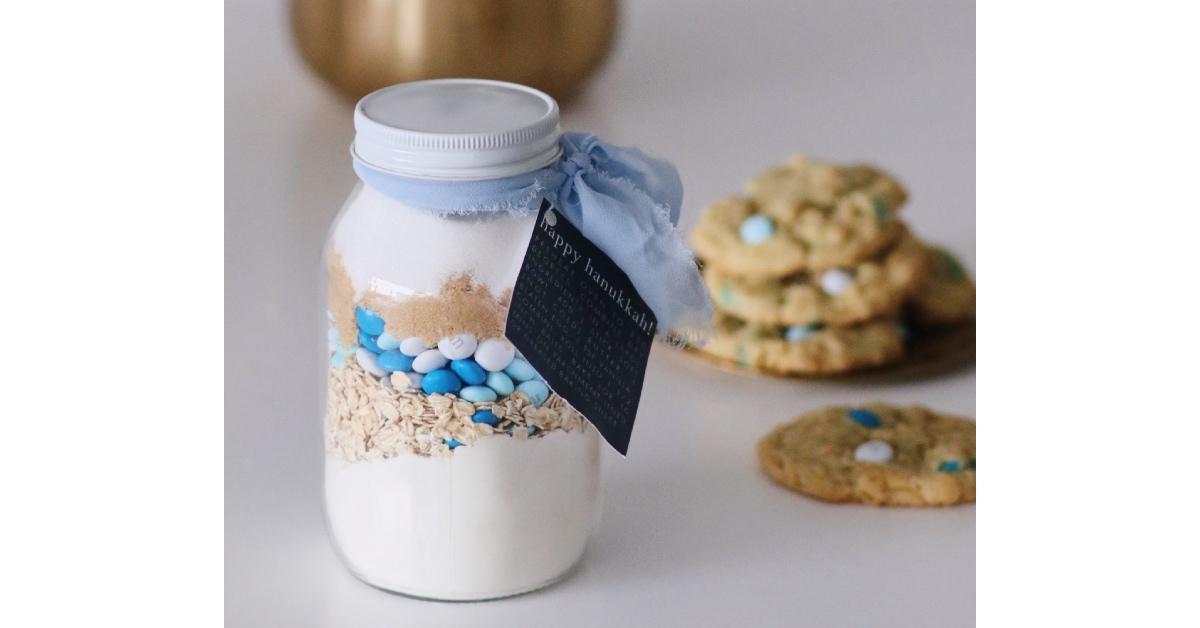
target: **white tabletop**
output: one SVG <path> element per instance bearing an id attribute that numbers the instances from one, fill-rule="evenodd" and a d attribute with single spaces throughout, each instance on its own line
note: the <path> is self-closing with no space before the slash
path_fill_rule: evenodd
<path id="1" fill-rule="evenodd" d="M 307 71 L 292 48 L 282 3 L 249 0 L 226 4 L 226 613 L 229 626 L 561 626 L 673 625 L 962 626 L 975 622 L 975 507 L 942 509 L 887 509 L 818 503 L 774 486 L 757 469 L 752 445 L 773 425 L 816 405 L 871 400 L 918 402 L 973 417 L 975 409 L 975 368 L 923 379 L 798 382 L 735 376 L 656 347 L 629 456 L 605 453 L 603 519 L 580 568 L 569 580 L 542 592 L 497 602 L 458 604 L 420 602 L 361 585 L 341 567 L 325 535 L 321 502 L 322 442 L 317 400 L 319 388 L 317 258 L 327 225 L 354 181 L 346 149 L 352 137 L 352 104 L 336 96 Z M 869 159 L 897 173 L 913 194 L 904 215 L 922 237 L 951 246 L 974 269 L 974 8 L 968 2 L 658 2 L 628 2 L 615 53 L 584 95 L 564 109 L 565 128 L 593 131 L 616 143 L 635 143 L 678 164 L 685 184 L 685 227 L 707 201 L 734 191 L 754 172 L 798 150 L 833 159 Z"/>

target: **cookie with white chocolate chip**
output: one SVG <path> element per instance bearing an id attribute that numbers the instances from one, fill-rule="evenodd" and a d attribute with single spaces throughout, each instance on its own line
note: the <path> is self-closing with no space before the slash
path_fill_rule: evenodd
<path id="1" fill-rule="evenodd" d="M 857 407 L 832 406 L 805 413 L 790 423 L 779 426 L 758 443 L 757 451 L 760 464 L 767 475 L 778 483 L 803 494 L 829 502 L 854 502 L 891 506 L 938 506 L 975 502 L 975 425 L 973 421 L 937 413 L 920 406 L 899 407 L 881 403 L 873 403 Z"/>
<path id="2" fill-rule="evenodd" d="M 841 326 L 854 324 L 895 313 L 918 284 L 929 274 L 930 256 L 926 248 L 905 232 L 890 249 L 878 258 L 864 261 L 849 267 L 839 267 L 814 273 L 804 272 L 781 278 L 748 278 L 735 276 L 712 266 L 705 266 L 703 276 L 713 296 L 714 307 L 718 310 L 750 322 L 768 326 L 789 325 L 808 325 L 819 321 L 829 325 Z"/>

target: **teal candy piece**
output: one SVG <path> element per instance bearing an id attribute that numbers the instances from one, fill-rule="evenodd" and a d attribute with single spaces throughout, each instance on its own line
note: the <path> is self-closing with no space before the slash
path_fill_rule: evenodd
<path id="1" fill-rule="evenodd" d="M 938 471 L 945 472 L 958 472 L 961 468 L 961 463 L 956 460 L 949 460 L 941 462 L 938 467 Z"/>
<path id="2" fill-rule="evenodd" d="M 515 390 L 515 385 L 511 378 L 506 374 L 502 372 L 490 372 L 486 380 L 486 385 L 497 393 L 500 397 L 505 397 L 512 394 Z"/>
<path id="3" fill-rule="evenodd" d="M 523 382 L 537 378 L 537 371 L 525 360 L 521 358 L 515 358 L 503 372 L 517 382 Z"/>
<path id="4" fill-rule="evenodd" d="M 852 420 L 867 428 L 879 428 L 882 424 L 882 419 L 876 414 L 868 410 L 858 408 L 849 410 L 848 416 Z"/>
<path id="5" fill-rule="evenodd" d="M 458 393 L 462 387 L 462 383 L 458 376 L 448 369 L 442 368 L 427 373 L 423 378 L 421 384 L 422 390 L 427 394 L 445 394 Z"/>
<path id="6" fill-rule="evenodd" d="M 954 255 L 944 249 L 938 248 L 936 251 L 939 261 L 940 270 L 943 276 L 955 281 L 960 281 L 966 278 L 967 274 L 965 269 Z"/>
<path id="7" fill-rule="evenodd" d="M 472 416 L 472 421 L 475 423 L 483 423 L 494 427 L 499 424 L 500 420 L 491 410 L 485 409 L 479 410 Z"/>
<path id="8" fill-rule="evenodd" d="M 389 372 L 406 371 L 410 371 L 413 363 L 413 358 L 404 354 L 397 350 L 389 350 L 380 354 L 377 360 L 378 365 L 384 370 Z"/>
<path id="9" fill-rule="evenodd" d="M 472 386 L 478 386 L 483 384 L 487 379 L 487 374 L 484 369 L 477 364 L 474 360 L 468 358 L 464 359 L 453 360 L 450 365 L 451 370 L 465 383 Z"/>
<path id="10" fill-rule="evenodd" d="M 497 400 L 497 393 L 489 387 L 483 386 L 465 386 L 458 393 L 462 399 L 476 403 L 483 403 Z"/>
<path id="11" fill-rule="evenodd" d="M 770 239 L 774 233 L 774 226 L 772 222 L 768 217 L 756 214 L 749 217 L 740 225 L 739 232 L 739 236 L 744 243 L 750 245 L 758 245 Z"/>
<path id="12" fill-rule="evenodd" d="M 358 306 L 355 311 L 355 317 L 360 331 L 372 336 L 377 336 L 384 332 L 384 321 L 378 314 L 371 310 Z"/>
<path id="13" fill-rule="evenodd" d="M 452 438 L 453 439 L 444 440 L 444 443 L 452 450 L 462 445 L 460 442 Z"/>
<path id="14" fill-rule="evenodd" d="M 382 349 L 378 346 L 373 337 L 367 335 L 363 332 L 360 332 L 358 337 L 359 345 L 371 352 L 377 354 L 381 353 Z"/>
<path id="15" fill-rule="evenodd" d="M 886 223 L 891 217 L 891 212 L 884 200 L 880 197 L 877 196 L 872 198 L 872 206 L 876 222 L 880 224 Z"/>
<path id="16" fill-rule="evenodd" d="M 538 380 L 531 380 L 524 382 L 517 386 L 517 391 L 525 394 L 529 399 L 531 404 L 535 406 L 540 406 L 548 399 L 549 393 L 549 389 L 546 384 Z"/>
<path id="17" fill-rule="evenodd" d="M 825 327 L 824 323 L 820 322 L 816 322 L 808 325 L 794 326 L 788 327 L 785 333 L 785 339 L 789 342 L 798 342 L 806 339 Z"/>

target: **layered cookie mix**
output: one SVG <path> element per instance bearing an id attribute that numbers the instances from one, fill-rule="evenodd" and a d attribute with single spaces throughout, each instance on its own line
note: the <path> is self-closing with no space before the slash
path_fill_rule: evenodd
<path id="1" fill-rule="evenodd" d="M 833 406 L 808 412 L 789 423 L 778 427 L 760 441 L 757 449 L 760 465 L 770 478 L 783 486 L 812 497 L 831 502 L 855 502 L 887 506 L 943 506 L 975 501 L 975 425 L 973 421 L 937 413 L 920 406 L 899 407 L 881 403 L 873 403 L 857 407 Z"/>
<path id="2" fill-rule="evenodd" d="M 694 351 L 718 361 L 753 371 L 785 376 L 835 375 L 903 360 L 911 334 L 968 322 L 974 314 L 974 284 L 956 257 L 921 242 L 898 217 L 908 194 L 896 179 L 875 167 L 857 164 L 842 166 L 796 156 L 754 177 L 746 186 L 746 196 L 721 199 L 705 210 L 691 237 L 717 314 L 714 338 Z"/>
<path id="3" fill-rule="evenodd" d="M 437 294 L 396 294 L 383 289 L 366 290 L 358 298 L 338 255 L 329 255 L 330 287 L 329 371 L 326 416 L 326 451 L 347 461 L 387 458 L 403 453 L 440 457 L 488 437 L 534 439 L 554 430 L 575 431 L 585 429 L 586 420 L 552 392 L 533 368 L 502 335 L 507 295 L 493 295 L 487 287 L 462 274 L 446 280 Z"/>

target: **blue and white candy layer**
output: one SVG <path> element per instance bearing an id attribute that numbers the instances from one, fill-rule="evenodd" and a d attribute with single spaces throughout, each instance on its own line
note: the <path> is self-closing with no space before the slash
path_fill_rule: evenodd
<path id="1" fill-rule="evenodd" d="M 503 338 L 487 338 L 480 340 L 468 333 L 444 337 L 433 348 L 417 337 L 397 338 L 384 331 L 384 321 L 376 312 L 360 306 L 356 308 L 355 318 L 360 330 L 358 346 L 347 349 L 336 346 L 336 338 L 331 335 L 332 365 L 339 369 L 351 354 L 365 371 L 378 378 L 389 377 L 394 387 L 420 389 L 427 394 L 453 394 L 474 403 L 486 403 L 521 392 L 536 406 L 542 405 L 550 396 L 549 388 L 529 363 L 516 355 L 514 346 Z"/>

